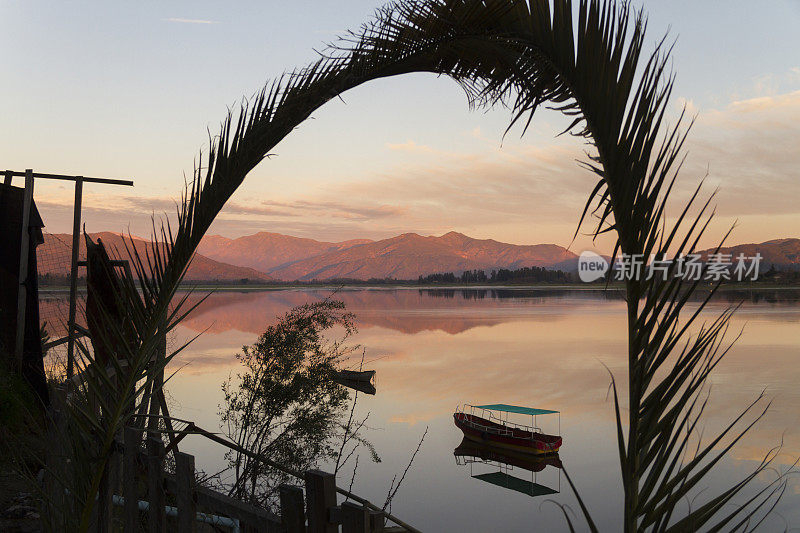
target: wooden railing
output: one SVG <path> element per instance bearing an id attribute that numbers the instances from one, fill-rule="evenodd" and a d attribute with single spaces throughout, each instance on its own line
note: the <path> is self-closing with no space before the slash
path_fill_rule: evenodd
<path id="1" fill-rule="evenodd" d="M 143 529 L 155 533 L 174 531 L 181 533 L 195 532 L 200 523 L 213 524 L 216 528 L 239 533 L 257 532 L 316 533 L 362 533 L 407 531 L 407 528 L 385 528 L 387 514 L 360 498 L 361 504 L 350 500 L 337 505 L 337 488 L 334 474 L 312 469 L 303 473 L 304 487 L 284 484 L 279 487 L 280 516 L 195 483 L 195 458 L 190 454 L 174 452 L 175 474 L 166 473 L 164 468 L 165 448 L 160 433 L 147 433 L 138 428 L 126 427 L 123 439 L 117 441 L 98 496 L 97 515 L 97 530 L 103 533 L 116 530 L 113 522 L 121 522 L 124 533 L 138 532 Z"/>

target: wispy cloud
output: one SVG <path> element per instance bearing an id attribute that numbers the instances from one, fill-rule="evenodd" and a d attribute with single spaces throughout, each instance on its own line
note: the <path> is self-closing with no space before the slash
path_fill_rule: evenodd
<path id="1" fill-rule="evenodd" d="M 689 156 L 686 169 L 689 174 L 702 175 L 708 169 L 710 183 L 720 187 L 718 214 L 733 217 L 751 215 L 800 214 L 796 199 L 800 197 L 800 152 L 796 151 L 800 143 L 800 91 L 736 101 L 721 109 L 701 111 L 696 126 L 689 139 Z"/>
<path id="2" fill-rule="evenodd" d="M 404 215 L 408 209 L 402 206 L 388 205 L 359 205 L 357 201 L 346 202 L 342 201 L 330 201 L 298 200 L 292 202 L 262 201 L 263 206 L 274 206 L 292 210 L 291 214 L 284 216 L 296 216 L 303 215 L 307 216 L 311 213 L 315 213 L 319 216 L 366 221 Z"/>
<path id="3" fill-rule="evenodd" d="M 217 24 L 220 22 L 210 20 L 200 19 L 178 18 L 168 18 L 163 20 L 168 22 L 190 24 Z"/>
<path id="4" fill-rule="evenodd" d="M 408 154 L 402 161 L 355 177 L 318 182 L 304 192 L 263 201 L 244 195 L 226 205 L 212 231 L 232 237 L 264 230 L 333 241 L 355 238 L 382 238 L 409 231 L 425 234 L 440 234 L 454 230 L 478 237 L 522 244 L 545 242 L 570 245 L 581 209 L 596 179 L 577 165 L 575 159 L 585 160 L 582 144 L 560 141 L 535 146 L 527 139 L 507 143 L 501 148 L 448 151 L 447 142 L 424 144 L 411 140 L 384 146 L 387 152 Z M 679 206 L 708 171 L 706 193 L 718 186 L 716 223 L 704 244 L 710 246 L 737 218 L 739 222 L 733 241 L 759 242 L 773 238 L 796 236 L 800 223 L 800 151 L 800 91 L 737 100 L 716 109 L 697 109 L 692 101 L 684 102 L 697 120 L 687 142 L 688 157 L 675 188 L 674 206 Z M 129 221 L 134 232 L 149 234 L 151 212 L 175 214 L 175 201 L 164 197 L 88 197 L 84 201 L 89 230 L 121 230 Z M 37 198 L 38 205 L 63 218 L 63 227 L 71 227 L 71 195 L 62 198 Z M 576 249 L 589 244 L 589 239 L 580 237 L 571 248 Z M 601 240 L 596 246 L 604 251 L 610 244 Z"/>

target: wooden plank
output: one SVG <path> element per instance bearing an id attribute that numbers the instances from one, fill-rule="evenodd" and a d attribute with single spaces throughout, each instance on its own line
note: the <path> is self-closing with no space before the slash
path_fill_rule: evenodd
<path id="1" fill-rule="evenodd" d="M 135 533 L 139 531 L 138 488 L 137 463 L 136 459 L 139 453 L 140 437 L 140 433 L 135 427 L 125 427 L 124 432 L 123 470 L 122 481 L 123 482 L 122 491 L 124 499 L 123 522 L 123 531 L 126 533 Z"/>
<path id="2" fill-rule="evenodd" d="M 59 180 L 74 181 L 79 178 L 86 182 L 108 184 L 128 186 L 133 186 L 134 184 L 132 180 L 90 177 L 66 175 L 47 173 L 40 173 L 33 173 L 33 177 L 38 178 Z M 6 170 L 5 172 L 6 176 L 25 176 L 24 172 Z"/>
<path id="3" fill-rule="evenodd" d="M 195 474 L 195 460 L 194 456 L 184 453 L 175 453 L 176 469 L 176 500 L 178 511 L 178 533 L 193 533 L 196 529 L 196 506 L 194 496 Z"/>
<path id="4" fill-rule="evenodd" d="M 68 380 L 72 377 L 74 365 L 75 335 L 75 322 L 77 306 L 77 294 L 78 260 L 80 244 L 80 235 L 82 192 L 83 181 L 81 177 L 77 177 L 75 184 L 74 198 L 73 227 L 70 275 L 70 290 L 68 323 L 67 376 Z"/>
<path id="5" fill-rule="evenodd" d="M 339 527 L 329 521 L 329 510 L 336 507 L 336 488 L 334 475 L 318 470 L 310 470 L 305 473 L 307 516 L 310 533 L 337 533 Z"/>
<path id="6" fill-rule="evenodd" d="M 223 514 L 229 517 L 239 520 L 242 524 L 258 531 L 275 532 L 284 532 L 280 517 L 268 511 L 253 506 L 245 502 L 230 497 L 200 485 L 195 485 L 195 492 L 196 505 L 202 508 L 204 512 L 215 514 Z M 177 492 L 177 483 L 173 475 L 164 475 L 164 484 L 168 493 L 173 494 Z"/>
<path id="7" fill-rule="evenodd" d="M 286 529 L 287 533 L 305 533 L 305 518 L 303 492 L 300 487 L 284 484 L 279 485 L 281 516 L 283 525 Z"/>
<path id="8" fill-rule="evenodd" d="M 21 370 L 23 363 L 23 352 L 26 322 L 26 308 L 27 292 L 26 288 L 28 264 L 29 244 L 29 234 L 30 211 L 33 195 L 33 170 L 28 168 L 25 172 L 25 184 L 22 216 L 21 233 L 17 295 L 18 295 L 15 349 L 17 367 Z"/>
<path id="9" fill-rule="evenodd" d="M 210 509 L 217 513 L 221 513 L 239 520 L 244 525 L 249 526 L 245 529 L 267 532 L 284 532 L 279 518 L 271 513 L 204 487 L 196 487 L 197 503 L 205 508 Z"/>
<path id="10" fill-rule="evenodd" d="M 151 533 L 161 533 L 165 532 L 165 497 L 163 481 L 162 461 L 164 454 L 164 445 L 161 439 L 156 435 L 150 434 L 147 439 L 147 449 L 148 461 L 147 465 L 148 479 L 148 500 L 149 504 L 148 517 L 148 531 Z"/>
<path id="11" fill-rule="evenodd" d="M 348 501 L 341 504 L 341 511 L 342 533 L 372 533 L 369 527 L 370 521 L 369 510 L 364 506 Z"/>

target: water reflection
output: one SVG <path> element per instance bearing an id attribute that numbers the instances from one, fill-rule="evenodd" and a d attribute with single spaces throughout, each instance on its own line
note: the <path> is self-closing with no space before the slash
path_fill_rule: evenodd
<path id="1" fill-rule="evenodd" d="M 556 318 L 560 315 L 571 315 L 587 306 L 595 307 L 598 302 L 624 302 L 624 294 L 617 290 L 515 289 L 389 289 L 291 290 L 251 292 L 222 291 L 211 294 L 182 325 L 198 332 L 220 333 L 230 330 L 236 330 L 259 334 L 279 315 L 295 306 L 332 297 L 344 301 L 350 311 L 356 313 L 360 328 L 380 327 L 409 334 L 425 331 L 442 331 L 455 335 L 475 327 L 488 326 L 515 320 L 525 320 L 538 310 L 543 312 L 536 319 Z M 800 300 L 800 290 L 790 289 L 762 290 L 725 290 L 716 294 L 714 301 L 718 307 L 744 302 L 744 307 L 758 306 L 759 310 L 795 308 Z M 188 305 L 195 304 L 206 295 L 199 292 L 189 297 Z M 793 314 L 791 320 L 798 321 L 797 316 Z"/>
<path id="2" fill-rule="evenodd" d="M 461 434 L 452 424 L 452 409 L 465 400 L 482 404 L 505 403 L 555 409 L 562 411 L 563 460 L 602 530 L 618 530 L 621 495 L 612 404 L 608 399 L 609 371 L 622 383 L 627 379 L 625 304 L 619 292 L 485 288 L 481 289 L 376 289 L 342 290 L 335 294 L 357 317 L 360 332 L 354 340 L 366 349 L 367 367 L 377 370 L 378 395 L 358 399 L 362 416 L 370 412 L 370 425 L 377 429 L 369 435 L 384 460 L 377 466 L 362 460 L 353 491 L 375 500 L 382 500 L 393 476 L 403 470 L 426 425 L 431 429 L 394 503 L 394 513 L 429 531 L 528 531 L 534 523 L 543 530 L 563 530 L 563 517 L 555 506 L 532 505 L 528 494 L 498 489 L 464 476 L 466 466 L 454 468 L 449 457 Z M 800 300 L 798 291 L 746 291 L 722 291 L 701 317 L 708 320 L 733 303 L 745 300 L 730 326 L 733 333 L 744 327 L 744 334 L 713 374 L 711 396 L 706 412 L 704 435 L 712 435 L 765 389 L 774 403 L 755 431 L 738 444 L 717 474 L 714 488 L 742 478 L 771 446 L 784 442 L 781 464 L 790 464 L 800 452 L 800 393 L 797 388 L 800 372 Z M 174 343 L 204 332 L 174 363 L 184 366 L 168 385 L 177 413 L 211 428 L 218 426 L 219 384 L 237 368 L 234 356 L 243 344 L 252 344 L 265 327 L 291 307 L 332 296 L 328 290 L 285 290 L 243 293 L 221 291 L 211 295 L 179 329 Z M 780 510 L 792 525 L 800 524 L 799 488 L 794 481 Z M 209 472 L 224 462 L 199 443 L 194 451 Z M 549 497 L 576 510 L 577 504 L 569 489 Z M 552 471 L 552 466 L 535 473 L 534 483 Z M 459 509 L 457 516 L 442 509 Z"/>
<path id="3" fill-rule="evenodd" d="M 461 442 L 453 451 L 458 466 L 468 466 L 470 477 L 484 481 L 496 486 L 525 494 L 532 497 L 561 493 L 561 481 L 560 472 L 562 464 L 558 453 L 539 456 L 498 449 L 489 445 L 482 444 L 463 438 Z M 549 466 L 559 470 L 557 486 L 544 485 L 539 483 L 538 474 Z M 527 471 L 528 476 L 522 477 L 520 470 Z"/>
<path id="4" fill-rule="evenodd" d="M 616 287 L 603 288 L 599 286 L 578 286 L 573 288 L 549 288 L 545 287 L 527 288 L 487 288 L 483 287 L 473 288 L 444 288 L 418 289 L 420 293 L 431 297 L 454 298 L 458 296 L 465 300 L 524 298 L 528 299 L 537 298 L 550 298 L 567 297 L 578 299 L 624 300 L 624 291 Z M 800 289 L 791 287 L 781 288 L 755 288 L 739 289 L 725 286 L 713 296 L 716 301 L 735 303 L 743 302 L 756 303 L 797 303 L 800 299 Z M 692 301 L 700 301 L 706 298 L 708 293 L 707 289 L 700 288 L 692 296 Z"/>

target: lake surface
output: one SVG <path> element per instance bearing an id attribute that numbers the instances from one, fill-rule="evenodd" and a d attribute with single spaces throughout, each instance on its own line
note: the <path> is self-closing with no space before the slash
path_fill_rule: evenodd
<path id="1" fill-rule="evenodd" d="M 558 531 L 567 529 L 559 503 L 579 511 L 573 494 L 562 471 L 550 465 L 535 474 L 516 467 L 506 473 L 561 492 L 536 498 L 471 476 L 500 471 L 496 465 L 458 465 L 453 452 L 463 439 L 451 416 L 458 404 L 506 403 L 561 411 L 562 461 L 602 531 L 618 530 L 621 498 L 613 409 L 608 393 L 611 371 L 620 383 L 626 383 L 625 307 L 620 294 L 574 290 L 490 289 L 484 290 L 354 289 L 336 293 L 357 316 L 359 332 L 353 340 L 366 348 L 366 367 L 377 371 L 377 396 L 359 395 L 358 412 L 370 413 L 366 437 L 374 443 L 383 461 L 374 465 L 363 450 L 352 491 L 380 505 L 395 474 L 401 474 L 427 426 L 428 434 L 394 501 L 392 513 L 425 531 Z M 775 466 L 785 469 L 800 453 L 800 390 L 800 303 L 798 291 L 785 291 L 724 293 L 705 314 L 710 320 L 734 301 L 745 300 L 732 323 L 730 339 L 743 327 L 743 335 L 713 374 L 711 396 L 705 420 L 706 436 L 721 427 L 765 390 L 773 405 L 756 429 L 738 445 L 704 486 L 716 490 L 746 475 L 772 446 L 785 443 Z M 205 429 L 218 430 L 218 407 L 222 399 L 220 383 L 239 368 L 234 355 L 291 307 L 329 297 L 330 290 L 278 290 L 259 292 L 218 292 L 209 297 L 180 327 L 171 343 L 203 333 L 172 365 L 184 365 L 167 386 L 174 415 L 194 420 Z M 792 480 L 776 515 L 763 530 L 784 530 L 784 517 L 791 526 L 800 527 L 800 483 Z M 188 437 L 181 448 L 197 455 L 198 467 L 213 473 L 224 466 L 223 449 L 198 437 Z M 537 418 L 544 431 L 557 432 L 558 419 Z M 352 470 L 340 474 L 338 484 L 347 488 Z M 757 483 L 766 483 L 771 477 L 765 474 Z"/>

